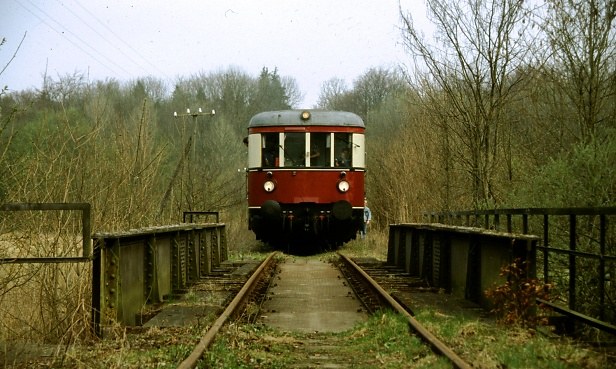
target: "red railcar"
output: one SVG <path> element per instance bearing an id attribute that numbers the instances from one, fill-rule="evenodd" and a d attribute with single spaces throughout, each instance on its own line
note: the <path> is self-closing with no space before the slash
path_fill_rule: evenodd
<path id="1" fill-rule="evenodd" d="M 365 158 L 365 125 L 361 118 L 355 114 L 347 112 L 312 110 L 287 110 L 258 113 L 250 120 L 248 130 L 248 182 L 249 227 L 259 240 L 275 245 L 306 240 L 323 244 L 338 245 L 355 238 L 363 222 Z"/>

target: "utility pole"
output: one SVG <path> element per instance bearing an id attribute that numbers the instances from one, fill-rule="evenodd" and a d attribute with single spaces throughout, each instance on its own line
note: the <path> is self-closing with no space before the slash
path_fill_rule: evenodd
<path id="1" fill-rule="evenodd" d="M 214 116 L 216 113 L 214 109 L 209 112 L 204 112 L 201 107 L 195 112 L 191 112 L 190 108 L 186 108 L 186 113 L 180 113 L 174 112 L 174 117 L 179 118 L 192 117 L 194 124 L 194 130 L 193 135 L 194 139 L 193 146 L 193 156 L 197 157 L 196 155 L 197 129 L 197 120 L 199 116 Z M 182 132 L 182 140 L 184 140 L 184 126 Z"/>
<path id="2" fill-rule="evenodd" d="M 191 112 L 191 110 L 187 108 L 185 113 L 180 113 L 174 112 L 173 115 L 176 118 L 181 118 L 192 117 L 194 124 L 194 134 L 189 137 L 188 140 L 185 140 L 185 125 L 182 126 L 181 140 L 184 144 L 179 160 L 162 200 L 159 212 L 159 218 L 162 214 L 165 206 L 170 198 L 175 182 L 178 176 L 183 177 L 184 161 L 188 159 L 189 182 L 190 180 L 190 157 L 189 159 L 190 146 L 193 145 L 193 156 L 196 156 L 196 144 L 192 142 L 193 140 L 193 135 L 197 135 L 197 120 L 199 116 L 214 116 L 216 113 L 214 109 L 208 112 L 204 112 L 201 107 L 195 112 Z M 180 181 L 180 205 L 184 198 L 183 193 L 184 181 L 182 178 Z M 190 193 L 191 200 L 188 205 L 192 209 L 192 193 Z"/>
<path id="3" fill-rule="evenodd" d="M 190 109 L 188 108 L 187 108 L 185 113 L 178 114 L 177 112 L 174 112 L 174 117 L 182 117 L 191 116 L 195 119 L 195 121 L 198 116 L 212 115 L 212 116 L 216 114 L 215 110 L 214 109 L 209 112 L 204 112 L 203 113 L 202 108 L 198 108 L 198 111 L 196 112 L 191 113 Z"/>

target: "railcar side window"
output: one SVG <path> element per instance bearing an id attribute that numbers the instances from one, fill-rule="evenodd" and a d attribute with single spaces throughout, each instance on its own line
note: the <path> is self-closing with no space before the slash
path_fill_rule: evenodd
<path id="1" fill-rule="evenodd" d="M 330 140 L 331 142 L 331 137 L 330 133 L 310 133 L 310 160 L 309 165 L 312 167 L 325 167 L 331 165 L 330 157 L 331 147 Z"/>
<path id="2" fill-rule="evenodd" d="M 346 133 L 334 133 L 334 144 L 335 160 L 334 165 L 337 167 L 352 167 L 352 144 L 352 134 Z"/>
<path id="3" fill-rule="evenodd" d="M 261 137 L 262 159 L 262 167 L 275 167 L 279 166 L 278 150 L 279 144 L 279 133 L 264 133 Z"/>

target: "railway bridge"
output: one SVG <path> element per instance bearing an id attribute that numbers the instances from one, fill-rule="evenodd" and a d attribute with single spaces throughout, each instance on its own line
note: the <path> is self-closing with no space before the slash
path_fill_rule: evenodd
<path id="1" fill-rule="evenodd" d="M 612 277 L 616 266 L 616 255 L 613 244 L 615 208 L 569 208 L 565 209 L 504 209 L 450 213 L 426 213 L 424 223 L 394 224 L 389 226 L 386 264 L 403 270 L 406 275 L 424 280 L 432 287 L 489 308 L 491 303 L 484 293 L 489 287 L 506 280 L 502 273 L 503 268 L 517 261 L 523 262 L 525 278 L 539 278 L 544 284 L 556 284 L 560 301 L 536 301 L 553 309 L 556 321 L 570 333 L 582 324 L 615 335 Z M 147 318 L 143 316 L 144 307 L 159 304 L 186 291 L 193 284 L 217 274 L 233 263 L 228 260 L 229 248 L 226 237 L 226 225 L 220 222 L 217 212 L 187 212 L 178 224 L 104 233 L 91 234 L 91 207 L 87 204 L 2 204 L 0 212 L 74 212 L 82 228 L 78 235 L 80 247 L 74 248 L 71 255 L 58 255 L 53 252 L 23 255 L 15 251 L 16 255 L 0 255 L 0 272 L 2 277 L 19 274 L 20 268 L 32 270 L 41 265 L 77 264 L 79 277 L 91 280 L 87 305 L 90 311 L 90 329 L 98 336 L 105 336 L 105 330 L 116 325 L 141 326 Z M 196 215 L 215 218 L 204 222 L 193 222 Z"/>

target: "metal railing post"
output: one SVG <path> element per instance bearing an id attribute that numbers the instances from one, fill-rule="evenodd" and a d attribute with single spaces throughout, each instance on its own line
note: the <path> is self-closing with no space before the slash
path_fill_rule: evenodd
<path id="1" fill-rule="evenodd" d="M 572 214 L 569 217 L 569 250 L 573 252 L 569 254 L 569 307 L 571 310 L 575 310 L 576 302 L 576 280 L 577 276 L 576 263 L 576 259 L 575 252 L 577 247 L 576 238 L 576 215 Z"/>

